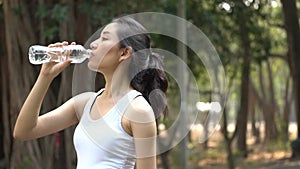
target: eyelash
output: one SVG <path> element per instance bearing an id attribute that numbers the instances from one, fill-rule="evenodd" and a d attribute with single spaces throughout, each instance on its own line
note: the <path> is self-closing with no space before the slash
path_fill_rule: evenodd
<path id="1" fill-rule="evenodd" d="M 101 37 L 103 38 L 101 38 L 103 42 L 103 40 L 108 40 L 108 38 Z"/>

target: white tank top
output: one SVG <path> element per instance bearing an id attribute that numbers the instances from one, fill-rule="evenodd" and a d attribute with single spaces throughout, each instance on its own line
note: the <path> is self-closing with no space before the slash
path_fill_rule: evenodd
<path id="1" fill-rule="evenodd" d="M 90 115 L 90 110 L 96 99 L 100 95 L 103 90 L 100 90 L 88 101 L 84 109 L 83 114 L 78 125 L 77 126 L 74 133 L 73 140 L 75 148 L 77 155 L 77 169 L 133 169 L 135 164 L 136 159 L 135 152 L 134 141 L 133 137 L 126 133 L 122 126 L 121 120 L 125 110 L 131 101 L 138 96 L 142 94 L 135 90 L 132 90 L 129 92 L 118 101 L 112 109 L 99 119 L 93 120 Z"/>

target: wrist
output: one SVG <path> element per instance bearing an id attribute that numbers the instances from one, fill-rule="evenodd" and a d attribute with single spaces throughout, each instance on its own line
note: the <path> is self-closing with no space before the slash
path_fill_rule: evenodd
<path id="1" fill-rule="evenodd" d="M 49 83 L 49 84 L 54 80 L 52 79 L 56 78 L 50 75 L 45 75 L 40 73 L 38 77 L 37 81 L 40 81 L 44 83 Z"/>

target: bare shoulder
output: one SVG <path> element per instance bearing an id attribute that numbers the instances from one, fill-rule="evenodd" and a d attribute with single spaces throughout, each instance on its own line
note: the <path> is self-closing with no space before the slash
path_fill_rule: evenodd
<path id="1" fill-rule="evenodd" d="M 130 121 L 140 123 L 147 123 L 155 121 L 155 117 L 152 108 L 145 98 L 141 96 L 140 96 L 136 98 L 130 103 L 128 110 L 126 112 L 127 116 L 129 117 Z"/>
<path id="2" fill-rule="evenodd" d="M 82 114 L 84 110 L 84 108 L 90 98 L 92 98 L 95 94 L 95 92 L 86 92 L 79 94 L 73 97 L 71 100 L 73 102 L 75 111 L 77 115 L 77 117 L 81 117 Z"/>
<path id="3" fill-rule="evenodd" d="M 156 123 L 154 113 L 151 106 L 150 105 L 144 97 L 137 97 L 131 102 L 129 107 L 127 111 L 126 112 L 128 113 L 127 116 L 129 119 L 132 132 L 134 138 L 151 138 L 156 135 Z M 138 143 L 135 141 L 136 144 L 140 144 Z"/>
<path id="4" fill-rule="evenodd" d="M 84 101 L 85 100 L 86 101 L 97 93 L 93 92 L 83 92 L 85 93 L 81 93 L 73 97 L 72 99 Z"/>
<path id="5" fill-rule="evenodd" d="M 147 113 L 145 112 L 152 113 L 152 109 L 150 105 L 146 99 L 142 96 L 139 96 L 132 100 L 131 105 L 131 107 L 142 112 Z"/>

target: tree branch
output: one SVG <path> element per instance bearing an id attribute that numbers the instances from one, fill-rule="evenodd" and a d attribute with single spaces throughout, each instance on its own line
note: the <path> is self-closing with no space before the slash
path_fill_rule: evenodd
<path id="1" fill-rule="evenodd" d="M 286 54 L 282 54 L 272 53 L 267 56 L 270 58 L 279 58 L 284 60 L 287 61 L 287 55 Z"/>

